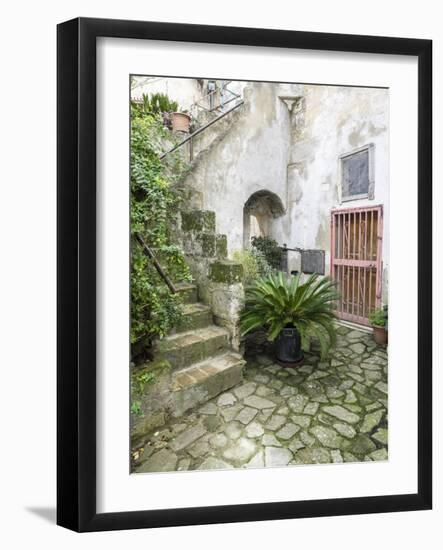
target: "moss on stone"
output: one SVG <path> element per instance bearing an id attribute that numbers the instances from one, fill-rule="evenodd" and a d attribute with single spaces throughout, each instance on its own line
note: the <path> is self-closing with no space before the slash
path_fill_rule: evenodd
<path id="1" fill-rule="evenodd" d="M 197 241 L 199 242 L 201 249 L 201 253 L 202 257 L 209 258 L 216 256 L 216 238 L 214 234 L 208 233 L 199 233 L 197 236 Z"/>
<path id="2" fill-rule="evenodd" d="M 216 255 L 221 258 L 226 258 L 227 256 L 227 236 L 224 234 L 220 234 L 216 235 Z"/>
<path id="3" fill-rule="evenodd" d="M 210 265 L 209 272 L 209 278 L 214 282 L 219 283 L 232 284 L 237 283 L 242 281 L 243 275 L 243 266 L 239 263 L 224 260 L 224 261 L 215 262 Z"/>
<path id="4" fill-rule="evenodd" d="M 185 211 L 181 213 L 182 223 L 182 229 L 185 231 L 215 232 L 215 212 L 211 211 L 201 210 L 194 210 L 190 211 Z"/>
<path id="5" fill-rule="evenodd" d="M 157 384 L 160 378 L 161 378 L 171 370 L 171 365 L 169 361 L 163 358 L 147 363 L 141 367 L 134 370 L 131 374 L 131 396 L 133 401 L 134 401 L 141 397 L 150 386 Z"/>
<path id="6" fill-rule="evenodd" d="M 148 372 L 154 372 L 158 374 L 162 372 L 165 372 L 171 369 L 171 364 L 166 360 L 162 358 L 157 358 L 153 360 L 145 363 L 143 367 L 139 368 L 133 373 L 133 377 L 138 377 Z"/>
<path id="7" fill-rule="evenodd" d="M 167 416 L 165 412 L 159 411 L 147 415 L 143 417 L 136 418 L 133 422 L 131 429 L 131 443 L 133 447 L 142 442 L 145 436 L 150 432 L 155 429 L 164 425 L 167 420 Z"/>

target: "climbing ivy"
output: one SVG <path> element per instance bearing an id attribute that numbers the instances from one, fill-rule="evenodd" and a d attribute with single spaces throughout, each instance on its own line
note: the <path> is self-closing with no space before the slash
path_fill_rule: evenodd
<path id="1" fill-rule="evenodd" d="M 170 146 L 171 134 L 163 125 L 161 116 L 145 112 L 132 106 L 131 111 L 131 153 L 130 157 L 131 223 L 131 343 L 133 359 L 150 347 L 154 338 L 164 336 L 180 318 L 180 298 L 178 294 L 172 294 L 135 238 L 136 234 L 140 234 L 153 251 L 162 266 L 174 282 L 190 281 L 191 277 L 181 249 L 174 242 L 174 228 L 181 197 L 173 190 L 173 184 L 185 167 L 179 154 L 168 155 L 168 161 L 162 162 L 158 155 Z"/>
<path id="2" fill-rule="evenodd" d="M 270 237 L 266 236 L 253 236 L 252 239 L 252 247 L 260 251 L 264 256 L 269 265 L 274 269 L 281 270 L 282 256 L 282 251 L 277 242 L 277 241 Z"/>
<path id="3" fill-rule="evenodd" d="M 273 271 L 264 254 L 260 249 L 253 247 L 252 248 L 234 251 L 232 255 L 233 260 L 242 264 L 243 268 L 243 281 L 244 285 L 251 285 L 257 278 L 269 275 Z"/>

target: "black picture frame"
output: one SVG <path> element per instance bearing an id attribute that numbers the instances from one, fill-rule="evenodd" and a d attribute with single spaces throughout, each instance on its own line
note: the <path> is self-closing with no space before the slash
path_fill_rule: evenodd
<path id="1" fill-rule="evenodd" d="M 289 31 L 151 22 L 79 18 L 58 24 L 57 175 L 58 184 L 57 217 L 58 234 L 57 249 L 58 288 L 57 359 L 57 454 L 57 524 L 79 532 L 296 518 L 430 509 L 432 505 L 432 186 L 432 44 L 430 40 Z M 418 57 L 418 410 L 418 492 L 414 494 L 220 506 L 112 513 L 96 513 L 96 506 L 96 177 L 96 41 L 97 37 L 106 37 L 274 47 L 349 52 L 408 55 Z"/>

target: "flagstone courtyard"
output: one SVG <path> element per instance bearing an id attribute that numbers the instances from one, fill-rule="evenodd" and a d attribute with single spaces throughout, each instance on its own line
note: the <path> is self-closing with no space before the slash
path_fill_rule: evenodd
<path id="1" fill-rule="evenodd" d="M 148 472 L 273 467 L 294 465 L 388 460 L 387 395 L 387 350 L 374 343 L 372 334 L 341 325 L 337 331 L 337 343 L 327 360 L 321 361 L 317 350 L 306 353 L 302 364 L 294 368 L 284 368 L 274 362 L 271 351 L 263 343 L 248 351 L 243 380 L 240 384 L 160 428 L 147 437 L 144 444 L 132 452 L 132 472 Z"/>

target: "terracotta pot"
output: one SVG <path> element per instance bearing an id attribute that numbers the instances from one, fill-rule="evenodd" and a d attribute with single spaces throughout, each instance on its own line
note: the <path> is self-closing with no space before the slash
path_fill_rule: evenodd
<path id="1" fill-rule="evenodd" d="M 190 127 L 191 117 L 184 113 L 175 112 L 171 114 L 171 122 L 173 131 L 179 131 L 189 133 Z"/>
<path id="2" fill-rule="evenodd" d="M 387 332 L 385 327 L 375 326 L 373 326 L 373 330 L 374 340 L 378 345 L 386 345 L 387 343 Z"/>

